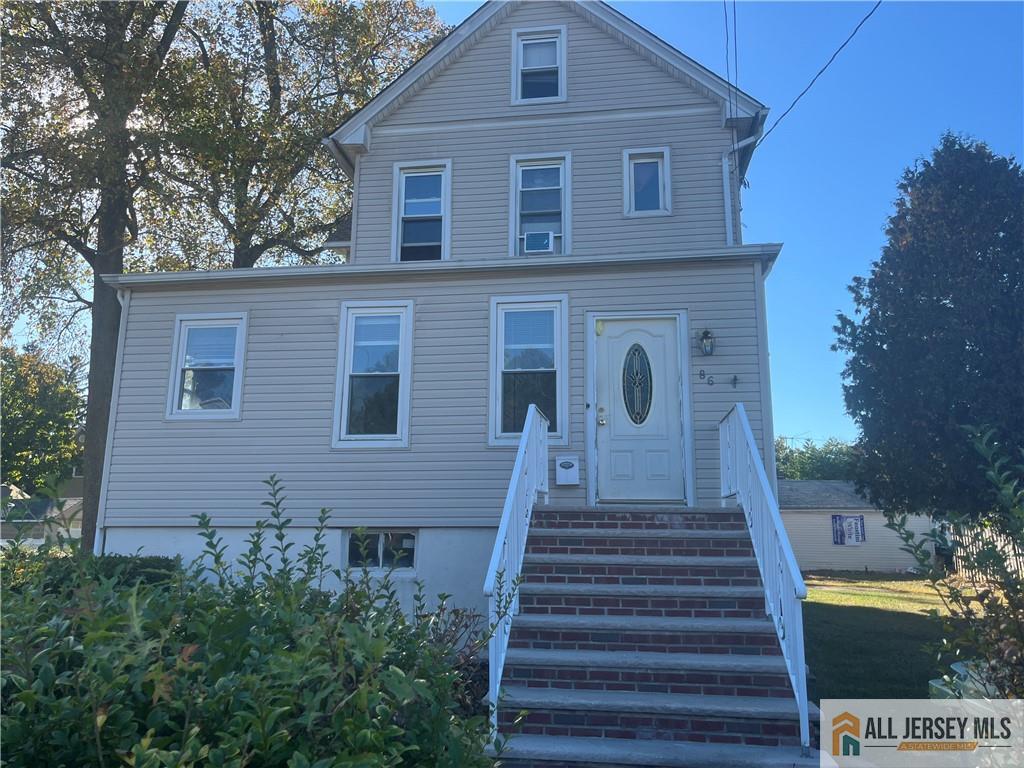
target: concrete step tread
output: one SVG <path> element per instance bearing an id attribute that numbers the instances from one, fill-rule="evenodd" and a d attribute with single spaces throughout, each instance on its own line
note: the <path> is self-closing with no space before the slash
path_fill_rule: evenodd
<path id="1" fill-rule="evenodd" d="M 621 538 L 644 539 L 677 539 L 692 538 L 735 539 L 750 540 L 750 533 L 746 530 L 692 529 L 688 528 L 668 529 L 577 528 L 547 527 L 535 522 L 531 524 L 529 531 L 530 535 L 565 538 Z"/>
<path id="2" fill-rule="evenodd" d="M 710 717 L 768 720 L 795 720 L 799 717 L 796 701 L 791 698 L 760 696 L 735 696 L 615 691 L 593 689 L 543 688 L 514 685 L 502 685 L 498 706 L 506 709 L 592 711 Z"/>
<path id="3" fill-rule="evenodd" d="M 520 594 L 574 596 L 589 595 L 648 597 L 704 597 L 716 599 L 745 598 L 764 598 L 764 591 L 759 587 L 711 586 L 695 585 L 648 585 L 589 583 L 553 583 L 525 582 L 520 585 Z"/>
<path id="4" fill-rule="evenodd" d="M 742 508 L 738 506 L 695 506 L 691 507 L 682 505 L 608 505 L 602 506 L 547 504 L 534 506 L 534 512 L 573 513 L 628 514 L 632 513 L 649 514 L 735 513 L 742 512 Z"/>
<path id="5" fill-rule="evenodd" d="M 639 739 L 613 739 L 558 736 L 518 735 L 511 738 L 502 754 L 502 758 L 540 761 L 571 762 L 612 766 L 641 766 L 649 768 L 818 768 L 819 753 L 813 749 L 808 757 L 801 756 L 799 747 L 767 747 L 675 741 L 671 742 Z"/>
<path id="6" fill-rule="evenodd" d="M 647 566 L 708 567 L 719 567 L 723 566 L 756 568 L 757 564 L 756 558 L 751 556 L 644 556 L 640 558 L 634 555 L 599 555 L 567 554 L 537 554 L 526 552 L 524 564 L 624 565 Z"/>
<path id="7" fill-rule="evenodd" d="M 601 630 L 635 632 L 688 632 L 742 634 L 746 633 L 763 634 L 774 634 L 775 630 L 770 618 L 701 618 L 679 617 L 616 616 L 594 615 L 532 614 L 524 613 L 516 616 L 512 622 L 512 629 L 521 628 L 577 630 Z"/>
<path id="8" fill-rule="evenodd" d="M 559 650 L 510 648 L 507 652 L 505 666 L 520 666 L 599 669 L 620 669 L 674 671 L 723 671 L 741 674 L 788 674 L 785 659 L 781 656 L 749 655 L 710 653 L 703 654 L 620 651 Z"/>

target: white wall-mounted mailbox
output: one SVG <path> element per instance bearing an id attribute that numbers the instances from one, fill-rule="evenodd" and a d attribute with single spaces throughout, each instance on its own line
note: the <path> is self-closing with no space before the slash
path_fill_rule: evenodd
<path id="1" fill-rule="evenodd" d="M 580 484 L 579 475 L 579 455 L 555 455 L 555 467 L 556 471 L 555 484 L 561 486 L 577 486 Z"/>

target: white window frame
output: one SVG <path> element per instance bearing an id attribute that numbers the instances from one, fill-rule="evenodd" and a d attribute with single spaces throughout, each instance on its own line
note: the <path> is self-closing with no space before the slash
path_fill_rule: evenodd
<path id="1" fill-rule="evenodd" d="M 565 24 L 541 27 L 517 28 L 512 30 L 512 58 L 511 105 L 523 105 L 565 102 L 567 98 L 567 76 L 566 72 L 567 28 Z M 538 40 L 554 40 L 557 45 L 558 79 L 559 94 L 553 97 L 521 98 L 521 77 L 523 58 L 523 41 L 536 41 Z"/>
<path id="2" fill-rule="evenodd" d="M 550 294 L 544 295 L 495 296 L 490 299 L 490 338 L 489 417 L 488 446 L 517 446 L 522 433 L 502 433 L 502 375 L 504 367 L 504 327 L 503 316 L 506 311 L 549 309 L 555 311 L 554 328 L 554 351 L 556 378 L 556 405 L 557 411 L 555 431 L 549 432 L 549 442 L 553 445 L 565 446 L 569 444 L 568 434 L 569 418 L 569 325 L 568 321 L 569 299 L 567 294 Z"/>
<path id="3" fill-rule="evenodd" d="M 669 147 L 655 147 L 653 148 L 640 148 L 623 150 L 623 204 L 624 215 L 631 217 L 667 216 L 672 214 L 671 183 L 671 164 Z M 658 161 L 659 172 L 661 207 L 656 210 L 635 210 L 633 163 L 637 161 L 649 161 L 653 159 Z"/>
<path id="4" fill-rule="evenodd" d="M 247 311 L 226 313 L 196 313 L 176 315 L 172 347 L 165 418 L 169 420 L 239 420 L 241 411 L 242 384 L 245 365 L 245 351 L 247 344 Z M 233 362 L 235 371 L 232 393 L 232 407 L 228 409 L 180 409 L 178 397 L 188 327 L 236 327 L 236 339 Z"/>
<path id="5" fill-rule="evenodd" d="M 368 528 L 351 528 L 346 531 L 346 538 L 344 542 L 344 548 L 346 560 L 346 568 L 352 570 L 361 570 L 365 567 L 370 573 L 376 574 L 391 572 L 397 576 L 409 576 L 415 574 L 419 560 L 420 536 L 420 529 L 400 527 L 394 528 Z M 410 534 L 414 536 L 415 542 L 413 549 L 413 562 L 411 566 L 387 567 L 383 565 L 383 542 L 385 534 Z M 378 545 L 378 558 L 381 564 L 377 566 L 352 565 L 349 551 L 353 536 L 360 530 L 367 535 L 380 534 L 381 536 Z"/>
<path id="6" fill-rule="evenodd" d="M 548 254 L 555 257 L 572 255 L 572 158 L 571 151 L 545 154 L 518 154 L 510 156 L 509 219 L 509 256 L 514 257 L 519 256 L 520 183 L 522 167 L 552 165 L 560 162 L 562 168 L 562 242 L 561 253 Z"/>
<path id="7" fill-rule="evenodd" d="M 441 205 L 442 226 L 441 261 L 449 260 L 450 256 L 451 226 L 451 178 L 452 163 L 451 159 L 436 160 L 406 161 L 395 163 L 393 169 L 393 193 L 392 208 L 391 257 L 392 262 L 401 262 L 401 225 L 404 209 L 404 178 L 406 174 L 421 174 L 440 173 L 442 177 L 442 196 Z"/>
<path id="8" fill-rule="evenodd" d="M 337 375 L 331 447 L 336 448 L 407 448 L 409 444 L 409 409 L 411 388 L 412 332 L 414 301 L 409 300 L 399 301 L 346 301 L 341 304 L 339 331 Z M 401 315 L 399 338 L 399 393 L 397 435 L 347 435 L 349 383 L 355 323 L 353 319 L 358 316 L 391 315 Z"/>

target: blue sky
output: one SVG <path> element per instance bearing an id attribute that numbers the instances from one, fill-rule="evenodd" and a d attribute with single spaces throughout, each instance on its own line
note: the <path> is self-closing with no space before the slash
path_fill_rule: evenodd
<path id="1" fill-rule="evenodd" d="M 1024 156 L 1024 3 L 946 3 L 886 1 L 754 156 L 743 201 L 744 241 L 785 243 L 783 252 L 767 283 L 776 434 L 793 437 L 854 439 L 856 430 L 843 408 L 840 375 L 843 359 L 831 350 L 835 312 L 853 310 L 846 287 L 853 275 L 865 275 L 885 240 L 883 230 L 902 170 L 935 147 L 943 131 L 954 130 L 985 141 L 998 153 Z M 769 125 L 780 115 L 874 4 L 870 2 L 739 2 L 737 9 L 739 87 L 771 107 Z M 612 5 L 720 75 L 725 76 L 724 5 L 714 2 L 621 2 Z M 480 4 L 476 2 L 434 2 L 444 22 L 458 24 Z"/>

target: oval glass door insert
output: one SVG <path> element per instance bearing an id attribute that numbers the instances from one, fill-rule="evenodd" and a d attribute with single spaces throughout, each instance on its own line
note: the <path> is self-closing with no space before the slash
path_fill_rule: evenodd
<path id="1" fill-rule="evenodd" d="M 640 344 L 634 343 L 627 351 L 623 367 L 623 396 L 626 412 L 633 423 L 637 425 L 643 424 L 649 415 L 652 401 L 652 374 L 650 360 L 645 350 Z"/>

